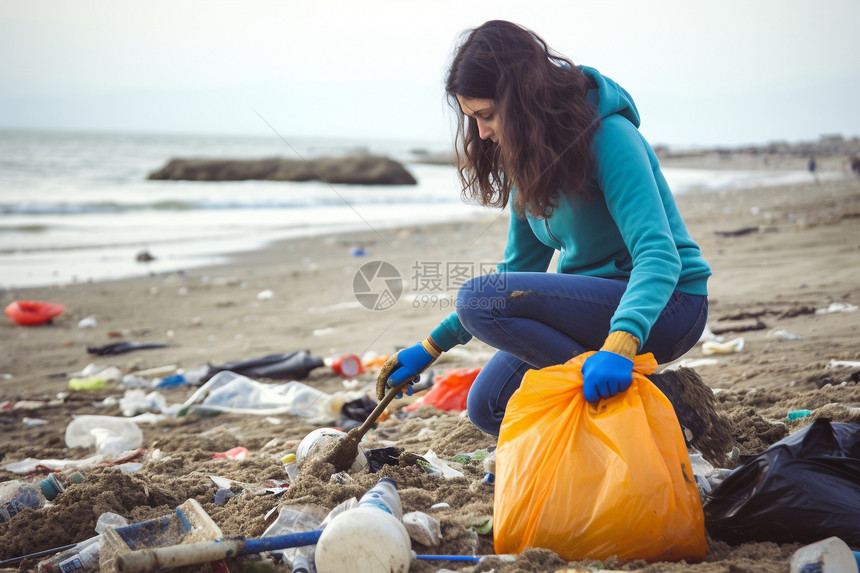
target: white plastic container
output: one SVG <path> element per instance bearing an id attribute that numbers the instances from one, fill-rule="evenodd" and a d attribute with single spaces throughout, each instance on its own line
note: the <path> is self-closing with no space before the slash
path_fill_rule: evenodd
<path id="1" fill-rule="evenodd" d="M 383 478 L 361 498 L 357 507 L 337 515 L 324 529 L 315 549 L 315 565 L 319 573 L 339 573 L 346 571 L 358 573 L 386 571 L 392 573 L 407 573 L 410 567 L 412 556 L 410 536 L 400 519 L 402 512 L 400 500 L 394 482 L 388 478 Z"/>
<path id="2" fill-rule="evenodd" d="M 90 447 L 95 446 L 97 454 L 113 454 L 142 447 L 143 439 L 143 433 L 134 421 L 120 417 L 84 415 L 75 417 L 68 425 L 65 434 L 65 440 L 67 447 Z"/>
<path id="3" fill-rule="evenodd" d="M 792 557 L 790 567 L 790 573 L 812 572 L 821 573 L 858 573 L 858 566 L 853 552 L 843 540 L 834 536 L 803 547 L 797 550 Z"/>
<path id="4" fill-rule="evenodd" d="M 310 458 L 322 451 L 327 445 L 346 436 L 346 432 L 332 428 L 318 428 L 305 436 L 298 446 L 296 453 L 296 460 L 300 468 L 305 460 Z M 367 465 L 367 459 L 361 447 L 358 447 L 358 452 L 355 460 L 349 470 L 351 472 L 359 471 Z"/>
<path id="5" fill-rule="evenodd" d="M 365 506 L 352 509 L 337 516 L 325 528 L 316 546 L 315 555 L 315 563 L 318 573 L 341 573 L 348 571 L 355 573 L 377 573 L 381 571 L 396 573 L 407 573 L 411 563 L 411 541 L 404 525 L 392 515 L 376 508 Z"/>

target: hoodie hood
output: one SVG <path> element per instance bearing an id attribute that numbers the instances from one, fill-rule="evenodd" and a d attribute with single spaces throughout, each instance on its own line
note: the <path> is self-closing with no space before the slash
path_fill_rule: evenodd
<path id="1" fill-rule="evenodd" d="M 611 79 L 600 74 L 596 69 L 585 66 L 577 66 L 581 71 L 592 80 L 596 87 L 589 90 L 588 95 L 588 101 L 597 107 L 600 118 L 603 119 L 614 114 L 618 114 L 630 121 L 637 129 L 641 123 L 638 111 L 629 93 Z"/>

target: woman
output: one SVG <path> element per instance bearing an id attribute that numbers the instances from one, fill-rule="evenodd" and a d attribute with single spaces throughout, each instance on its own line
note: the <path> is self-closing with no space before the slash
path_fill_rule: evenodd
<path id="1" fill-rule="evenodd" d="M 511 208 L 506 252 L 496 274 L 470 279 L 459 289 L 456 312 L 445 318 L 427 339 L 390 357 L 379 378 L 392 387 L 415 378 L 445 351 L 476 337 L 498 349 L 474 382 L 466 402 L 470 419 L 483 431 L 497 436 L 507 403 L 526 370 L 560 364 L 581 353 L 596 350 L 582 365 L 585 398 L 591 402 L 625 391 L 632 383 L 633 357 L 651 351 L 660 364 L 677 359 L 698 341 L 707 321 L 707 280 L 711 272 L 686 228 L 651 147 L 638 132 L 639 114 L 628 92 L 593 68 L 578 66 L 551 52 L 546 43 L 533 33 L 511 22 L 491 21 L 469 32 L 456 52 L 446 82 L 447 95 L 458 114 L 457 151 L 464 194 L 485 204 Z M 545 272 L 556 250 L 559 254 L 556 273 Z"/>

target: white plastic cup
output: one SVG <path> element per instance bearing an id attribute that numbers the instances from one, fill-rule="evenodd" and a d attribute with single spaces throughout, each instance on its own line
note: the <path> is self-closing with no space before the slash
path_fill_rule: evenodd
<path id="1" fill-rule="evenodd" d="M 792 556 L 790 567 L 790 573 L 800 573 L 804 571 L 814 571 L 822 573 L 858 573 L 858 566 L 854 554 L 847 544 L 840 537 L 833 536 L 798 549 Z"/>

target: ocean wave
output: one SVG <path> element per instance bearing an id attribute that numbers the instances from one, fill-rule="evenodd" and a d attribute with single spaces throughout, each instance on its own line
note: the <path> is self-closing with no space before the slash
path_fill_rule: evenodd
<path id="1" fill-rule="evenodd" d="M 62 215 L 109 214 L 151 211 L 171 212 L 201 210 L 237 210 L 298 209 L 309 208 L 382 205 L 402 204 L 453 203 L 459 200 L 446 198 L 415 195 L 411 197 L 400 196 L 395 198 L 371 197 L 357 199 L 353 197 L 311 198 L 307 199 L 293 198 L 280 200 L 268 198 L 211 200 L 195 201 L 171 199 L 137 203 L 126 203 L 106 201 L 74 203 L 35 202 L 31 203 L 0 203 L 0 215 Z"/>

